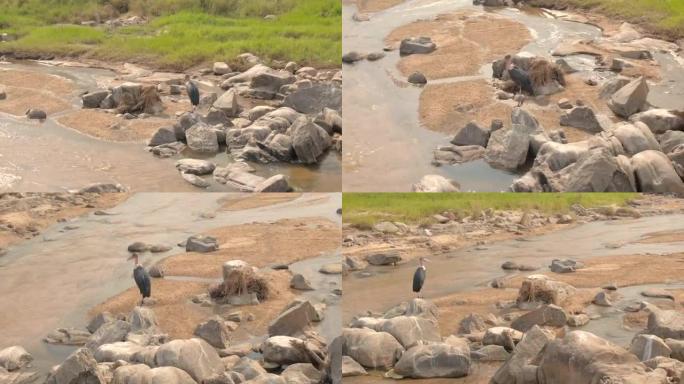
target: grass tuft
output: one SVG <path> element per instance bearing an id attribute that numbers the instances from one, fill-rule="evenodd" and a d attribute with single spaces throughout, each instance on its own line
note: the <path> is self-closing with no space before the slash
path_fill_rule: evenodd
<path id="1" fill-rule="evenodd" d="M 476 215 L 490 208 L 497 210 L 517 210 L 524 211 L 535 210 L 546 213 L 567 213 L 573 204 L 580 204 L 586 208 L 611 205 L 623 206 L 640 195 L 632 193 L 541 193 L 527 194 L 505 193 L 445 193 L 441 194 L 421 193 L 344 193 L 343 201 L 344 222 L 361 229 L 369 229 L 379 221 L 396 221 L 414 224 L 424 224 L 432 215 L 446 211 L 452 212 L 460 217 Z"/>

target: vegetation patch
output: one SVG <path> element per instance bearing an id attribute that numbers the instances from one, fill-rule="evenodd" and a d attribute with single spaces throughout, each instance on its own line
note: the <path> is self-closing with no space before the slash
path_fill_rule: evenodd
<path id="1" fill-rule="evenodd" d="M 629 193 L 536 193 L 527 194 L 505 193 L 445 193 L 441 194 L 423 193 L 344 193 L 343 201 L 344 222 L 359 228 L 369 228 L 379 221 L 398 221 L 406 223 L 421 223 L 432 216 L 445 211 L 453 212 L 461 217 L 476 215 L 489 208 L 496 210 L 519 210 L 524 211 L 535 210 L 547 213 L 568 213 L 572 205 L 579 204 L 586 208 L 591 208 L 610 205 L 624 206 L 631 200 L 638 198 L 639 194 Z"/>
<path id="2" fill-rule="evenodd" d="M 341 3 L 335 0 L 202 0 L 198 1 L 180 0 L 74 0 L 68 1 L 0 0 L 0 33 L 6 33 L 16 40 L 0 44 L 0 51 L 28 54 L 53 54 L 59 56 L 84 56 L 104 60 L 130 61 L 170 70 L 183 70 L 199 64 L 215 61 L 233 62 L 238 54 L 250 52 L 268 61 L 296 61 L 303 65 L 330 67 L 339 65 L 341 54 Z M 136 15 L 152 18 L 150 23 L 113 28 L 100 24 L 93 26 L 80 25 L 85 21 L 100 21 Z"/>

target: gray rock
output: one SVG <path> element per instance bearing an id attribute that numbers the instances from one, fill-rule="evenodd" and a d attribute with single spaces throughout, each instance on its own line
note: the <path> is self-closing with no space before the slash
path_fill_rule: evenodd
<path id="1" fill-rule="evenodd" d="M 433 52 L 436 48 L 436 46 L 429 37 L 420 37 L 416 38 L 410 38 L 402 40 L 400 44 L 400 55 L 423 54 L 427 54 Z"/>
<path id="2" fill-rule="evenodd" d="M 271 336 L 263 342 L 260 348 L 263 354 L 264 361 L 280 365 L 284 365 L 302 363 L 310 363 L 311 359 L 305 349 L 300 347 L 304 345 L 304 341 L 294 337 L 278 335 L 280 336 Z"/>
<path id="3" fill-rule="evenodd" d="M 204 179 L 196 175 L 183 172 L 181 172 L 181 175 L 183 179 L 194 186 L 201 188 L 208 188 L 210 185 L 210 183 Z"/>
<path id="4" fill-rule="evenodd" d="M 188 238 L 186 242 L 186 252 L 195 252 L 204 253 L 216 251 L 219 247 L 217 239 L 210 236 L 196 235 Z"/>
<path id="5" fill-rule="evenodd" d="M 109 90 L 96 90 L 98 91 L 89 92 L 82 96 L 82 100 L 83 108 L 99 108 L 102 102 L 109 94 Z"/>
<path id="6" fill-rule="evenodd" d="M 224 93 L 217 99 L 213 103 L 213 107 L 223 112 L 226 116 L 231 117 L 236 117 L 239 115 L 240 109 L 238 101 L 238 95 L 236 89 L 230 89 Z"/>
<path id="7" fill-rule="evenodd" d="M 206 341 L 196 338 L 184 340 L 180 339 L 171 341 L 159 347 L 154 358 L 158 367 L 176 367 L 188 373 L 196 382 L 202 382 L 223 373 L 225 369 L 222 361 L 214 348 L 212 348 Z"/>
<path id="8" fill-rule="evenodd" d="M 216 168 L 215 164 L 209 161 L 200 159 L 187 158 L 178 160 L 175 165 L 177 169 L 181 172 L 189 174 L 198 175 L 204 175 L 213 173 L 214 169 Z"/>
<path id="9" fill-rule="evenodd" d="M 663 339 L 672 338 L 670 339 L 684 340 L 684 314 L 675 310 L 660 310 L 654 307 L 649 315 L 647 326 L 647 333 L 657 336 Z"/>
<path id="10" fill-rule="evenodd" d="M 645 124 L 638 122 L 634 124 L 621 123 L 614 127 L 612 133 L 620 142 L 626 153 L 630 157 L 640 152 L 648 150 L 660 150 L 660 145 L 653 134 Z"/>
<path id="11" fill-rule="evenodd" d="M 410 316 L 399 316 L 383 321 L 378 331 L 386 332 L 390 334 L 407 350 L 415 345 L 424 341 L 429 342 L 439 342 L 441 339 L 438 323 L 434 320 L 422 317 Z"/>
<path id="12" fill-rule="evenodd" d="M 652 150 L 647 150 L 639 153 L 632 157 L 631 164 L 634 170 L 639 191 L 649 193 L 672 193 L 680 195 L 684 195 L 684 186 L 672 163 L 668 157 L 660 151 Z"/>
<path id="13" fill-rule="evenodd" d="M 459 334 L 471 334 L 478 333 L 486 331 L 487 327 L 483 317 L 475 313 L 471 313 L 461 320 L 458 331 Z"/>
<path id="14" fill-rule="evenodd" d="M 161 127 L 151 137 L 148 142 L 148 146 L 156 147 L 161 145 L 173 143 L 177 141 L 176 132 L 173 127 Z"/>
<path id="15" fill-rule="evenodd" d="M 366 368 L 387 369 L 393 367 L 395 363 L 405 350 L 398 341 L 391 335 L 385 332 L 377 332 L 367 328 L 360 329 L 356 328 L 343 328 L 342 332 L 343 348 L 342 354 L 350 357 Z"/>
<path id="16" fill-rule="evenodd" d="M 658 140 L 661 148 L 664 153 L 669 154 L 675 150 L 679 146 L 684 145 L 684 132 L 678 131 L 668 131 L 663 134 L 658 136 Z"/>
<path id="17" fill-rule="evenodd" d="M 579 314 L 575 315 L 570 315 L 568 318 L 568 325 L 572 327 L 580 327 L 589 323 L 590 319 L 588 315 L 584 314 Z"/>
<path id="18" fill-rule="evenodd" d="M 553 280 L 543 275 L 532 275 L 524 279 L 519 290 L 516 302 L 520 305 L 530 302 L 550 304 L 561 306 L 569 298 L 576 294 L 576 289 L 569 284 Z"/>
<path id="19" fill-rule="evenodd" d="M 304 333 L 310 326 L 313 321 L 317 316 L 316 311 L 312 304 L 307 299 L 294 305 L 284 311 L 275 319 L 269 324 L 268 331 L 269 336 L 296 336 Z"/>
<path id="20" fill-rule="evenodd" d="M 478 361 L 507 361 L 511 355 L 504 347 L 496 345 L 486 345 L 476 351 L 476 352 L 479 357 Z"/>
<path id="21" fill-rule="evenodd" d="M 107 381 L 98 368 L 97 362 L 92 353 L 88 348 L 80 348 L 72 353 L 68 358 L 51 373 L 45 384 L 69 384 L 76 383 L 99 384 L 106 384 Z"/>
<path id="22" fill-rule="evenodd" d="M 87 348 L 94 350 L 101 345 L 121 341 L 125 341 L 126 337 L 131 330 L 131 324 L 125 321 L 120 320 L 116 320 L 111 322 L 106 323 L 99 327 L 97 331 L 92 335 L 86 345 Z"/>
<path id="23" fill-rule="evenodd" d="M 270 71 L 258 74 L 251 79 L 250 86 L 253 97 L 270 100 L 274 98 L 282 86 L 294 83 L 296 80 L 295 76 L 291 73 L 286 71 Z"/>
<path id="24" fill-rule="evenodd" d="M 355 51 L 351 51 L 346 53 L 342 55 L 342 61 L 343 63 L 352 64 L 365 58 L 365 56 L 359 52 Z"/>
<path id="25" fill-rule="evenodd" d="M 292 189 L 289 184 L 285 175 L 279 174 L 270 177 L 255 185 L 254 192 L 288 192 Z"/>
<path id="26" fill-rule="evenodd" d="M 481 146 L 482 147 L 486 147 L 488 143 L 490 135 L 490 130 L 479 126 L 474 122 L 469 122 L 465 127 L 461 129 L 451 141 L 452 144 L 460 146 L 473 145 Z"/>
<path id="27" fill-rule="evenodd" d="M 385 53 L 383 52 L 370 52 L 366 57 L 367 60 L 370 61 L 376 61 L 381 59 L 385 57 Z"/>
<path id="28" fill-rule="evenodd" d="M 219 151 L 219 141 L 217 133 L 213 128 L 203 123 L 199 123 L 189 128 L 185 133 L 187 144 L 191 150 L 202 153 L 215 153 Z"/>
<path id="29" fill-rule="evenodd" d="M 622 348 L 589 332 L 576 330 L 566 334 L 565 337 L 548 342 L 538 358 L 538 365 L 537 376 L 540 382 L 564 384 L 597 382 L 634 383 L 660 383 L 665 384 L 667 380 L 664 375 L 654 371 L 650 372 L 633 354 Z"/>
<path id="30" fill-rule="evenodd" d="M 535 325 L 553 327 L 564 327 L 568 318 L 567 314 L 562 308 L 555 305 L 545 305 L 520 316 L 511 323 L 512 328 L 520 331 L 525 332 L 532 328 Z"/>
<path id="31" fill-rule="evenodd" d="M 645 334 L 639 334 L 634 337 L 630 346 L 630 352 L 637 356 L 642 362 L 659 356 L 670 357 L 672 351 L 665 341 L 658 336 Z"/>
<path id="32" fill-rule="evenodd" d="M 638 112 L 644 110 L 649 91 L 649 88 L 644 77 L 639 78 L 634 80 L 620 89 L 612 95 L 608 103 L 609 108 L 617 115 L 624 118 L 628 118 Z"/>
<path id="33" fill-rule="evenodd" d="M 490 135 L 485 156 L 485 160 L 492 166 L 509 170 L 516 170 L 526 162 L 530 145 L 530 136 L 539 129 L 539 125 L 535 118 L 519 108 L 515 108 L 512 113 L 513 126 L 508 130 L 501 129 L 495 131 Z"/>
<path id="34" fill-rule="evenodd" d="M 498 345 L 503 347 L 509 350 L 513 350 L 515 343 L 519 342 L 523 338 L 523 333 L 516 330 L 512 328 L 497 326 L 497 327 L 488 328 L 485 332 L 482 341 L 482 345 Z"/>
<path id="35" fill-rule="evenodd" d="M 297 156 L 298 160 L 306 164 L 312 164 L 317 163 L 322 154 L 326 152 L 331 145 L 331 139 L 327 132 L 322 128 L 314 123 L 306 117 L 300 117 L 294 122 L 290 128 L 292 140 L 292 146 Z"/>
<path id="36" fill-rule="evenodd" d="M 425 75 L 420 72 L 413 72 L 412 74 L 408 76 L 407 81 L 412 84 L 416 84 L 421 85 L 427 84 L 427 79 Z"/>
<path id="37" fill-rule="evenodd" d="M 564 259 L 562 260 L 558 259 L 554 259 L 549 267 L 552 272 L 559 273 L 567 273 L 574 272 L 578 269 L 584 268 L 584 264 L 580 262 L 570 259 Z"/>
<path id="38" fill-rule="evenodd" d="M 212 346 L 219 349 L 226 349 L 229 345 L 229 330 L 224 321 L 220 316 L 215 316 L 198 325 L 194 331 L 194 335 L 199 337 L 204 340 Z"/>
<path id="39" fill-rule="evenodd" d="M 242 357 L 231 369 L 235 372 L 239 373 L 244 376 L 245 380 L 251 380 L 259 376 L 265 375 L 267 373 L 265 369 L 259 364 L 259 362 L 248 357 Z"/>
<path id="40" fill-rule="evenodd" d="M 310 363 L 297 363 L 288 366 L 281 374 L 281 376 L 286 383 L 307 384 L 316 384 L 320 383 L 323 377 L 323 373 L 317 369 Z"/>
<path id="41" fill-rule="evenodd" d="M 342 376 L 344 377 L 363 376 L 368 374 L 366 370 L 358 363 L 354 359 L 350 357 L 345 355 L 346 356 L 342 356 Z"/>
<path id="42" fill-rule="evenodd" d="M 522 339 L 516 346 L 510 359 L 499 368 L 491 379 L 492 384 L 528 383 L 531 381 L 526 381 L 528 368 L 533 360 L 550 340 L 554 340 L 555 336 L 544 332 L 539 326 L 535 326 L 525 333 Z"/>
<path id="43" fill-rule="evenodd" d="M 63 328 L 59 328 L 52 332 L 47 335 L 44 339 L 45 342 L 50 344 L 73 345 L 85 345 L 88 341 L 92 335 L 89 331 L 70 328 L 67 329 Z"/>
<path id="44" fill-rule="evenodd" d="M 110 313 L 108 312 L 102 312 L 92 318 L 86 327 L 89 332 L 94 333 L 103 325 L 107 323 L 111 322 L 117 319 Z"/>
<path id="45" fill-rule="evenodd" d="M 290 287 L 297 290 L 308 291 L 314 290 L 314 288 L 312 287 L 310 282 L 301 274 L 297 273 L 298 274 L 294 274 L 290 282 Z"/>
<path id="46" fill-rule="evenodd" d="M 394 252 L 389 252 L 387 253 L 377 253 L 368 255 L 364 258 L 369 264 L 374 265 L 382 266 L 387 265 L 395 265 L 402 261 L 402 257 L 398 253 Z"/>
<path id="47" fill-rule="evenodd" d="M 231 69 L 227 63 L 223 62 L 215 62 L 213 65 L 213 72 L 214 74 L 219 76 L 227 74 L 231 72 L 232 72 Z"/>
<path id="48" fill-rule="evenodd" d="M 600 306 L 608 307 L 613 306 L 612 300 L 607 292 L 603 291 L 598 293 L 597 293 L 592 302 L 594 304 Z"/>
<path id="49" fill-rule="evenodd" d="M 672 130 L 679 131 L 684 131 L 684 112 L 680 112 L 663 109 L 653 109 L 630 116 L 630 121 L 635 122 L 642 122 L 649 128 L 652 133 L 657 134 L 662 134 Z"/>
<path id="50" fill-rule="evenodd" d="M 404 377 L 419 378 L 455 378 L 467 376 L 470 370 L 470 350 L 467 344 L 461 346 L 457 346 L 444 343 L 438 343 L 426 345 L 418 345 L 406 351 L 401 357 L 394 367 L 394 372 Z"/>
<path id="51" fill-rule="evenodd" d="M 599 92 L 599 97 L 602 99 L 608 99 L 623 87 L 631 82 L 630 78 L 622 76 L 616 76 L 606 81 L 602 86 Z"/>
<path id="52" fill-rule="evenodd" d="M 586 106 L 577 106 L 564 113 L 560 118 L 560 126 L 568 126 L 585 130 L 591 133 L 598 133 L 603 131 L 603 128 L 592 109 Z"/>
<path id="53" fill-rule="evenodd" d="M 26 115 L 28 119 L 40 120 L 44 120 L 48 117 L 45 111 L 37 109 L 29 109 L 26 113 Z"/>
<path id="54" fill-rule="evenodd" d="M 315 84 L 311 87 L 300 89 L 287 95 L 283 102 L 283 106 L 291 108 L 300 113 L 309 114 L 316 114 L 320 112 L 325 108 L 330 108 L 341 112 L 342 105 L 342 91 L 340 87 L 332 84 Z"/>

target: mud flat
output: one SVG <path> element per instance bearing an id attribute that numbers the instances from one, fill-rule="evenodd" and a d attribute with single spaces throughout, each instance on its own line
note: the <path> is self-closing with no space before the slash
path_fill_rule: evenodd
<path id="1" fill-rule="evenodd" d="M 498 383 L 519 375 L 518 362 L 531 340 L 543 340 L 524 364 L 543 377 L 559 374 L 549 361 L 556 358 L 554 349 L 571 344 L 584 354 L 595 356 L 604 348 L 621 357 L 619 362 L 598 360 L 600 368 L 586 370 L 579 366 L 559 369 L 563 374 L 585 383 L 592 377 L 619 377 L 629 371 L 646 378 L 658 376 L 663 384 L 668 376 L 677 375 L 655 369 L 665 362 L 680 366 L 678 333 L 670 333 L 684 317 L 681 238 L 684 227 L 676 223 L 683 211 L 677 199 L 648 199 L 619 213 L 614 209 L 599 208 L 582 211 L 577 207 L 565 218 L 518 212 L 488 212 L 490 219 L 464 218 L 420 228 L 398 225 L 400 232 L 388 232 L 389 226 L 382 224 L 372 231 L 361 231 L 345 228 L 345 261 L 348 272 L 345 278 L 343 353 L 365 366 L 368 375 L 353 374 L 352 382 L 361 383 L 404 377 L 425 379 L 429 382 Z M 411 291 L 411 280 L 419 256 L 427 256 L 427 278 L 419 300 Z M 383 338 L 380 349 L 358 343 L 360 332 L 367 338 Z M 645 351 L 643 337 L 664 348 L 664 352 Z M 662 328 L 658 325 L 671 316 L 675 320 Z M 452 247 L 444 246 L 440 239 L 450 238 Z M 560 375 L 553 382 L 570 383 Z M 404 323 L 420 324 L 417 328 L 407 328 Z M 361 300 L 369 295 L 375 299 L 371 302 Z M 508 232 L 510 238 L 497 237 Z"/>
<path id="2" fill-rule="evenodd" d="M 110 64 L 91 61 L 29 61 L 1 62 L 0 71 L 0 132 L 3 156 L 0 160 L 0 190 L 39 191 L 54 192 L 80 188 L 91 183 L 119 183 L 133 191 L 253 191 L 260 182 L 279 176 L 258 190 L 338 191 L 341 173 L 338 156 L 341 145 L 341 120 L 337 90 L 340 79 L 335 78 L 335 70 L 321 70 L 289 63 L 274 69 L 262 64 L 254 55 L 233 70 L 224 63 L 190 73 L 200 90 L 202 103 L 195 113 L 186 94 L 184 73 L 159 72 L 129 64 Z M 302 117 L 302 125 L 313 124 L 312 134 L 317 134 L 316 150 L 307 159 L 300 159 L 292 139 L 305 140 L 289 129 L 298 117 Z M 191 134 L 190 144 L 184 132 L 201 123 L 202 128 L 212 127 L 216 142 L 203 142 Z M 181 160 L 194 164 L 202 162 L 209 171 L 188 170 Z M 275 154 L 270 142 L 277 132 L 282 154 Z M 242 173 L 230 177 L 236 163 Z M 232 130 L 229 142 L 224 139 L 228 130 Z M 251 83 L 254 76 L 259 78 L 252 88 Z M 212 176 L 214 168 L 224 171 Z M 243 153 L 247 143 L 251 149 Z M 258 132 L 258 137 L 246 136 Z M 326 107 L 333 107 L 324 115 Z"/>
<path id="3" fill-rule="evenodd" d="M 166 349 L 183 344 L 188 348 L 180 357 L 191 359 L 196 348 L 206 354 L 213 375 L 229 374 L 221 361 L 231 360 L 232 370 L 252 378 L 270 372 L 281 374 L 281 362 L 269 349 L 282 338 L 295 341 L 306 354 L 295 354 L 300 363 L 314 366 L 299 366 L 309 375 L 324 375 L 329 364 L 327 345 L 339 332 L 339 306 L 341 283 L 339 260 L 340 216 L 336 213 L 341 203 L 339 194 L 308 194 L 277 200 L 266 194 L 263 203 L 257 205 L 255 196 L 224 194 L 139 194 L 98 213 L 74 218 L 47 228 L 40 237 L 14 244 L 0 261 L 4 302 L 2 348 L 21 344 L 33 357 L 32 367 L 18 372 L 46 374 L 54 364 L 76 360 L 86 365 L 83 369 L 95 377 L 102 372 L 113 374 L 120 364 L 108 363 L 110 348 L 118 350 L 131 363 L 155 364 L 149 360 L 130 360 L 134 351 Z M 139 254 L 141 263 L 153 276 L 151 297 L 140 307 L 140 295 L 131 277 L 132 263 L 126 260 L 133 250 Z M 227 280 L 223 278 L 233 267 L 260 287 L 254 292 L 251 285 L 237 296 L 221 296 Z M 197 380 L 198 368 L 177 362 L 167 364 L 179 368 Z M 241 363 L 259 371 L 253 375 L 238 367 Z M 289 307 L 295 318 L 282 315 Z M 243 198 L 249 208 L 238 209 Z M 301 275 L 295 286 L 292 281 L 294 275 Z M 58 368 L 56 376 L 68 374 Z M 201 248 L 190 248 L 191 243 Z"/>
<path id="4" fill-rule="evenodd" d="M 454 2 L 422 1 L 415 0 L 361 15 L 350 5 L 345 8 L 345 49 L 350 60 L 344 67 L 346 116 L 356 128 L 348 134 L 347 149 L 343 155 L 343 167 L 351 176 L 345 183 L 345 191 L 373 191 L 380 164 L 393 163 L 393 172 L 382 172 L 384 190 L 408 191 L 426 175 L 437 175 L 466 191 L 601 191 L 622 190 L 656 192 L 650 181 L 637 184 L 630 181 L 637 177 L 644 178 L 641 164 L 658 162 L 662 174 L 668 174 L 668 191 L 678 193 L 681 189 L 681 175 L 675 177 L 678 161 L 669 144 L 682 122 L 681 116 L 684 68 L 679 46 L 641 33 L 636 26 L 617 23 L 604 17 L 598 22 L 576 14 L 525 7 L 518 8 L 473 6 L 469 1 Z M 609 148 L 611 160 L 630 166 L 620 171 L 629 181 L 624 186 L 587 184 L 579 185 L 571 181 L 580 168 L 596 166 L 572 159 L 545 171 L 549 155 L 550 147 L 538 152 L 547 141 L 569 146 L 558 148 L 567 151 L 579 146 L 595 151 L 601 140 L 609 140 L 643 122 L 648 147 L 631 148 L 633 142 L 623 139 L 618 146 Z M 518 134 L 509 130 L 521 121 L 513 116 L 519 100 L 513 100 L 516 89 L 501 68 L 505 55 L 512 55 L 515 64 L 532 74 L 536 96 L 526 98 L 521 109 L 536 122 L 519 135 L 528 145 L 521 144 L 519 151 L 507 144 L 499 151 L 497 144 Z M 631 111 L 619 111 L 621 94 L 633 98 Z M 668 126 L 657 125 L 651 120 L 656 114 L 672 122 Z M 646 91 L 637 95 L 630 91 L 642 78 Z M 517 153 L 512 163 L 499 157 L 499 153 Z M 619 92 L 630 80 L 635 83 Z M 548 185 L 543 179 L 555 179 Z"/>

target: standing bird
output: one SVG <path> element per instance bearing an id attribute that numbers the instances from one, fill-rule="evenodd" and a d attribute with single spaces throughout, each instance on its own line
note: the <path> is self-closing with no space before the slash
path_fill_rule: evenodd
<path id="1" fill-rule="evenodd" d="M 200 95 L 199 90 L 195 83 L 191 80 L 189 75 L 185 76 L 186 83 L 185 83 L 187 94 L 193 106 L 193 111 L 194 113 L 200 102 Z"/>
<path id="2" fill-rule="evenodd" d="M 517 67 L 512 61 L 512 57 L 508 54 L 505 58 L 505 67 L 511 80 L 518 86 L 522 98 L 520 98 L 518 106 L 522 106 L 524 99 L 524 93 L 534 96 L 534 91 L 530 77 L 529 73 Z"/>
<path id="3" fill-rule="evenodd" d="M 426 271 L 425 262 L 429 262 L 430 260 L 424 257 L 420 257 L 419 261 L 420 265 L 416 270 L 413 277 L 413 292 L 415 292 L 418 298 L 420 296 L 420 292 L 424 284 L 426 277 Z"/>
<path id="4" fill-rule="evenodd" d="M 151 279 L 149 274 L 142 265 L 139 264 L 139 257 L 137 253 L 133 253 L 128 260 L 134 259 L 135 267 L 133 273 L 133 277 L 140 292 L 142 296 L 141 305 L 143 304 L 145 298 L 151 297 Z"/>

